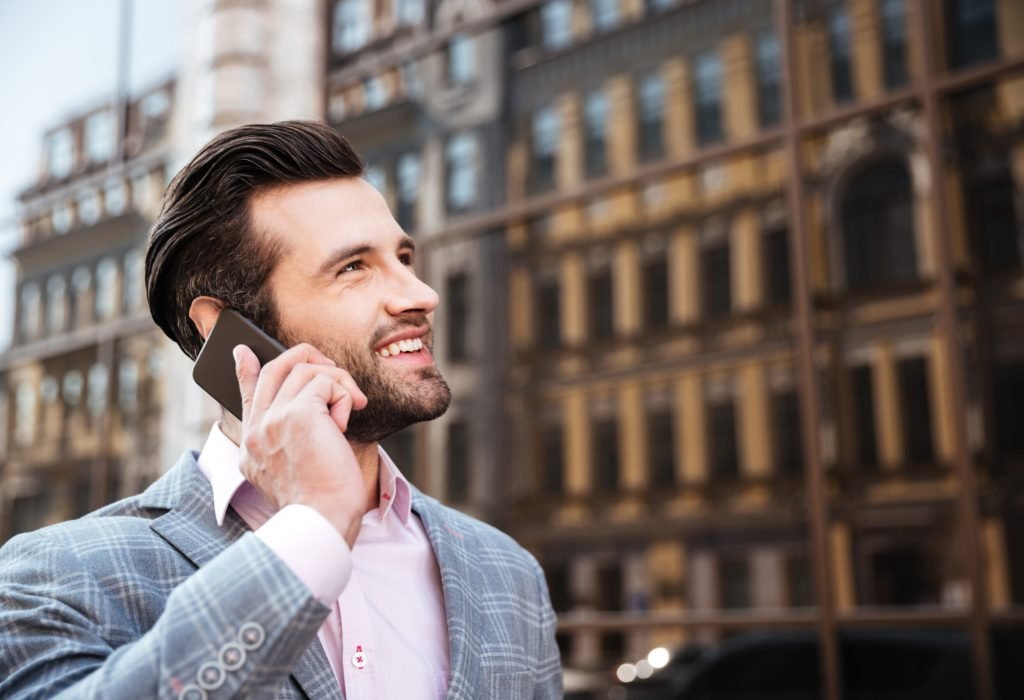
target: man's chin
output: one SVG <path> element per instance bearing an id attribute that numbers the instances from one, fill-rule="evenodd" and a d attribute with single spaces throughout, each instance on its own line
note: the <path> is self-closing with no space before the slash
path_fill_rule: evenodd
<path id="1" fill-rule="evenodd" d="M 377 442 L 415 423 L 431 421 L 443 415 L 447 410 L 451 402 L 451 392 L 447 383 L 436 368 L 432 366 L 428 368 L 419 368 L 428 375 L 420 374 L 415 396 L 404 396 L 401 400 L 392 402 L 390 406 L 382 407 L 379 403 L 374 406 L 369 405 L 361 411 L 355 412 L 351 415 L 346 436 L 350 441 L 364 444 Z"/>

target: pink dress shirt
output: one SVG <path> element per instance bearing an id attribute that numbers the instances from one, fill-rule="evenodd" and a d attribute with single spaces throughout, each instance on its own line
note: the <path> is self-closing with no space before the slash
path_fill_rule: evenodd
<path id="1" fill-rule="evenodd" d="M 317 633 L 346 700 L 379 699 L 438 700 L 446 695 L 449 671 L 447 624 L 439 568 L 419 517 L 411 511 L 411 488 L 384 450 L 379 448 L 379 506 L 365 515 L 355 546 L 351 551 L 342 537 L 324 517 L 308 506 L 290 505 L 275 513 L 259 491 L 245 480 L 239 469 L 239 449 L 215 424 L 197 462 L 212 485 L 217 522 L 221 526 L 229 505 L 332 612 Z"/>

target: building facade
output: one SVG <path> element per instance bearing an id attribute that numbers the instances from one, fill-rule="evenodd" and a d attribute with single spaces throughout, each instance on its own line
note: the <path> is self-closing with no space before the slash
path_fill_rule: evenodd
<path id="1" fill-rule="evenodd" d="M 165 354 L 145 301 L 143 274 L 145 238 L 171 171 L 169 130 L 174 108 L 174 82 L 169 80 L 127 100 L 100 105 L 52 129 L 45 137 L 42 162 L 36 183 L 20 195 L 21 239 L 13 254 L 17 267 L 17 304 L 12 347 L 0 357 L 0 381 L 4 389 L 0 447 L 0 541 L 16 533 L 80 515 L 142 488 L 159 475 L 160 425 L 165 386 Z"/>

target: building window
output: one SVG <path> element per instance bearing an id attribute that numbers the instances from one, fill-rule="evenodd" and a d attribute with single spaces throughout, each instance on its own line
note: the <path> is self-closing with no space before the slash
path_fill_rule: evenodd
<path id="1" fill-rule="evenodd" d="M 675 484 L 674 418 L 671 410 L 668 406 L 656 408 L 650 411 L 647 418 L 648 442 L 650 453 L 650 486 L 655 489 L 670 488 Z"/>
<path id="2" fill-rule="evenodd" d="M 59 395 L 60 389 L 57 379 L 51 376 L 45 376 L 40 385 L 40 395 L 44 404 L 49 405 L 53 404 L 57 399 Z"/>
<path id="3" fill-rule="evenodd" d="M 643 261 L 643 303 L 644 329 L 650 331 L 666 330 L 669 326 L 669 282 L 667 254 L 663 249 L 654 254 L 650 255 Z"/>
<path id="4" fill-rule="evenodd" d="M 946 0 L 946 24 L 947 44 L 950 48 L 950 63 L 952 68 L 960 68 L 996 58 L 998 54 L 998 46 L 996 36 L 996 16 L 994 0 Z"/>
<path id="5" fill-rule="evenodd" d="M 722 69 L 720 56 L 715 51 L 708 51 L 698 55 L 695 62 L 695 93 L 697 141 L 702 145 L 722 140 L 723 135 L 721 111 Z"/>
<path id="6" fill-rule="evenodd" d="M 541 484 L 544 495 L 558 495 L 564 492 L 564 432 L 561 422 L 556 420 L 548 420 L 542 425 L 540 433 L 540 456 Z"/>
<path id="7" fill-rule="evenodd" d="M 381 443 L 386 453 L 407 478 L 412 481 L 416 481 L 414 472 L 416 468 L 415 436 L 414 427 L 410 426 L 383 439 Z"/>
<path id="8" fill-rule="evenodd" d="M 815 603 L 815 599 L 810 568 L 810 563 L 807 556 L 802 554 L 788 556 L 786 562 L 787 602 L 790 607 L 812 607 Z"/>
<path id="9" fill-rule="evenodd" d="M 728 316 L 731 312 L 731 279 L 730 248 L 727 238 L 713 244 L 705 246 L 701 252 L 701 297 L 703 314 L 706 319 L 713 319 Z"/>
<path id="10" fill-rule="evenodd" d="M 335 53 L 343 54 L 355 51 L 364 46 L 370 39 L 372 24 L 371 4 L 369 0 L 339 0 L 335 5 L 332 38 L 332 45 Z"/>
<path id="11" fill-rule="evenodd" d="M 12 499 L 11 506 L 11 519 L 13 534 L 17 534 L 32 531 L 46 525 L 51 507 L 51 495 L 49 490 L 44 490 L 36 494 L 19 496 Z"/>
<path id="12" fill-rule="evenodd" d="M 91 190 L 87 190 L 79 194 L 77 200 L 78 216 L 83 225 L 90 225 L 95 223 L 99 220 L 101 212 L 100 202 L 98 192 Z"/>
<path id="13" fill-rule="evenodd" d="M 101 321 L 111 319 L 116 314 L 118 268 L 116 262 L 111 258 L 105 258 L 97 265 L 96 280 L 96 318 Z"/>
<path id="14" fill-rule="evenodd" d="M 84 386 L 84 381 L 81 372 L 77 370 L 70 370 L 64 374 L 62 382 L 62 393 L 65 403 L 70 407 L 77 407 L 80 403 Z"/>
<path id="15" fill-rule="evenodd" d="M 907 81 L 906 54 L 907 50 L 906 39 L 906 0 L 881 0 L 880 10 L 883 34 L 884 75 L 886 87 L 893 88 L 904 85 Z"/>
<path id="16" fill-rule="evenodd" d="M 619 0 L 591 0 L 591 11 L 593 26 L 596 31 L 603 32 L 613 29 L 618 25 L 620 17 L 619 12 Z"/>
<path id="17" fill-rule="evenodd" d="M 992 377 L 995 461 L 1002 462 L 1024 458 L 1024 432 L 1021 428 L 1024 423 L 1024 402 L 1020 401 L 1024 393 L 1024 359 L 1014 358 L 997 358 L 993 364 Z"/>
<path id="18" fill-rule="evenodd" d="M 475 76 L 475 50 L 473 37 L 462 34 L 458 34 L 452 38 L 448 45 L 445 54 L 447 83 L 453 86 L 469 84 Z"/>
<path id="19" fill-rule="evenodd" d="M 1001 169 L 995 176 L 983 178 L 973 177 L 969 178 L 965 193 L 969 235 L 974 253 L 986 273 L 1020 275 L 1022 268 L 1022 253 L 1020 231 L 1015 203 L 1016 189 L 1013 177 L 1007 169 Z"/>
<path id="20" fill-rule="evenodd" d="M 396 170 L 397 220 L 401 227 L 407 231 L 414 229 L 416 225 L 416 206 L 419 194 L 421 175 L 421 160 L 419 154 L 410 152 L 402 155 L 397 161 Z"/>
<path id="21" fill-rule="evenodd" d="M 18 445 L 25 446 L 32 444 L 35 438 L 36 425 L 37 395 L 35 388 L 32 384 L 26 381 L 19 384 L 15 394 L 15 441 Z"/>
<path id="22" fill-rule="evenodd" d="M 800 419 L 798 395 L 794 388 L 790 388 L 774 395 L 771 400 L 772 416 L 772 429 L 774 437 L 774 461 L 777 472 L 786 476 L 800 477 L 803 473 L 802 433 Z"/>
<path id="23" fill-rule="evenodd" d="M 424 20 L 424 13 L 423 0 L 397 0 L 395 12 L 396 14 L 396 23 L 400 26 L 415 26 Z"/>
<path id="24" fill-rule="evenodd" d="M 100 163 L 108 160 L 114 155 L 115 135 L 115 122 L 113 113 L 109 110 L 104 110 L 88 117 L 85 123 L 85 149 L 88 160 L 92 163 Z"/>
<path id="25" fill-rule="evenodd" d="M 118 403 L 122 411 L 126 413 L 136 410 L 138 400 L 139 378 L 139 364 L 134 358 L 125 358 L 120 361 L 118 368 Z"/>
<path id="26" fill-rule="evenodd" d="M 851 48 L 849 15 L 844 5 L 834 5 L 831 10 L 827 22 L 827 26 L 830 57 L 830 71 L 832 83 L 832 91 L 834 102 L 841 103 L 853 99 L 853 91 L 851 75 Z"/>
<path id="27" fill-rule="evenodd" d="M 70 128 L 65 128 L 54 133 L 49 137 L 47 145 L 47 165 L 49 174 L 56 178 L 63 178 L 71 173 L 74 163 L 74 137 Z"/>
<path id="28" fill-rule="evenodd" d="M 91 415 L 96 416 L 100 415 L 106 407 L 107 403 L 109 379 L 109 373 L 106 365 L 99 363 L 95 363 L 90 368 L 88 374 L 88 392 L 87 407 Z"/>
<path id="29" fill-rule="evenodd" d="M 468 340 L 469 320 L 469 308 L 470 292 L 468 275 L 462 272 L 448 276 L 445 285 L 445 295 L 448 318 L 446 326 L 446 334 L 447 356 L 450 361 L 465 361 L 469 359 L 469 344 Z"/>
<path id="30" fill-rule="evenodd" d="M 618 428 L 617 419 L 613 415 L 595 418 L 592 423 L 592 461 L 595 467 L 594 484 L 596 492 L 610 494 L 616 492 L 619 487 L 619 451 Z"/>
<path id="31" fill-rule="evenodd" d="M 715 400 L 708 407 L 708 418 L 710 457 L 710 476 L 712 480 L 729 480 L 739 478 L 739 466 L 738 451 L 736 441 L 736 427 L 734 401 L 730 398 Z"/>
<path id="32" fill-rule="evenodd" d="M 52 214 L 52 220 L 53 230 L 58 234 L 62 234 L 66 233 L 71 229 L 73 222 L 73 217 L 71 209 L 67 204 L 59 204 L 54 207 Z"/>
<path id="33" fill-rule="evenodd" d="M 467 501 L 469 497 L 469 432 L 466 422 L 458 420 L 450 423 L 448 429 L 448 481 L 447 488 L 449 500 L 455 503 L 461 503 Z"/>
<path id="34" fill-rule="evenodd" d="M 555 183 L 555 161 L 560 129 L 560 120 L 554 108 L 549 106 L 539 110 L 533 115 L 532 128 L 532 156 L 531 179 L 534 190 L 549 188 Z"/>
<path id="35" fill-rule="evenodd" d="M 607 266 L 602 266 L 590 272 L 587 279 L 588 295 L 588 335 L 591 340 L 607 340 L 614 337 L 613 288 L 613 283 L 611 269 Z"/>
<path id="36" fill-rule="evenodd" d="M 556 613 L 567 612 L 571 610 L 572 604 L 572 597 L 569 573 L 565 564 L 561 563 L 545 562 L 543 569 L 545 574 L 552 606 Z"/>
<path id="37" fill-rule="evenodd" d="M 125 312 L 130 313 L 139 308 L 143 299 L 144 285 L 144 258 L 142 252 L 137 249 L 131 249 L 124 257 L 123 304 Z"/>
<path id="38" fill-rule="evenodd" d="M 858 467 L 878 467 L 878 457 L 875 418 L 873 375 L 871 365 L 862 365 L 854 368 L 851 373 L 853 418 L 854 428 L 854 454 Z"/>
<path id="39" fill-rule="evenodd" d="M 572 42 L 572 0 L 550 0 L 542 6 L 540 11 L 541 25 L 541 42 L 543 47 L 550 50 L 556 50 L 567 47 Z"/>
<path id="40" fill-rule="evenodd" d="M 92 274 L 88 267 L 80 266 L 73 271 L 71 278 L 71 284 L 73 295 L 71 327 L 79 327 L 92 320 L 91 311 Z"/>
<path id="41" fill-rule="evenodd" d="M 789 306 L 791 302 L 791 285 L 788 231 L 785 227 L 777 227 L 765 232 L 763 242 L 763 252 L 765 295 L 765 302 L 771 306 Z"/>
<path id="42" fill-rule="evenodd" d="M 913 195 L 910 176 L 904 164 L 898 161 L 887 160 L 865 168 L 850 182 L 841 205 L 842 230 L 847 289 L 856 292 L 887 286 L 911 283 L 918 277 L 914 236 Z"/>
<path id="43" fill-rule="evenodd" d="M 388 93 L 383 81 L 378 75 L 364 79 L 363 86 L 364 108 L 368 111 L 376 111 L 386 106 L 388 98 Z"/>
<path id="44" fill-rule="evenodd" d="M 477 148 L 475 140 L 471 134 L 463 132 L 451 137 L 446 146 L 446 164 L 447 200 L 449 212 L 458 212 L 470 209 L 476 201 L 477 195 L 477 176 L 476 172 Z"/>
<path id="45" fill-rule="evenodd" d="M 930 465 L 934 460 L 930 393 L 927 371 L 927 361 L 923 356 L 899 360 L 898 369 L 906 461 L 912 465 Z"/>
<path id="46" fill-rule="evenodd" d="M 780 89 L 780 52 L 778 38 L 774 33 L 764 33 L 757 36 L 755 50 L 755 61 L 758 101 L 758 111 L 759 123 L 762 127 L 766 127 L 777 124 L 781 118 Z"/>
<path id="47" fill-rule="evenodd" d="M 664 83 L 660 74 L 652 73 L 640 78 L 638 93 L 638 143 L 640 160 L 647 160 L 664 155 L 664 124 L 665 96 Z"/>
<path id="48" fill-rule="evenodd" d="M 746 557 L 723 557 L 719 562 L 719 574 L 721 594 L 721 609 L 740 609 L 749 608 L 751 603 L 750 596 L 750 570 L 749 563 Z"/>
<path id="49" fill-rule="evenodd" d="M 560 286 L 557 275 L 548 275 L 539 280 L 536 287 L 536 301 L 534 309 L 535 330 L 538 347 L 543 350 L 553 350 L 559 348 L 561 344 L 561 319 Z"/>
<path id="50" fill-rule="evenodd" d="M 603 90 L 598 89 L 592 91 L 587 94 L 584 105 L 585 139 L 585 165 L 588 178 L 603 175 L 607 172 L 607 134 L 609 115 L 609 108 L 607 96 Z"/>
<path id="51" fill-rule="evenodd" d="M 20 314 L 21 336 L 23 341 L 29 341 L 35 339 L 40 334 L 41 326 L 40 310 L 41 292 L 37 283 L 29 282 L 22 285 L 20 296 L 21 308 Z"/>
<path id="52" fill-rule="evenodd" d="M 64 331 L 66 320 L 66 285 L 63 275 L 52 275 L 47 282 L 46 320 L 48 333 L 54 334 Z"/>

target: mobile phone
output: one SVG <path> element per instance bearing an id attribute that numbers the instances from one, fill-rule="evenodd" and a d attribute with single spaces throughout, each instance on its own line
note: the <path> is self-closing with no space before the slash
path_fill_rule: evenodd
<path id="1" fill-rule="evenodd" d="M 196 360 L 193 371 L 193 378 L 200 387 L 241 421 L 242 415 L 242 403 L 235 370 L 235 363 L 232 351 L 237 345 L 245 345 L 253 351 L 263 366 L 284 352 L 287 348 L 248 319 L 232 309 L 227 308 L 222 310 L 214 327 L 204 344 Z"/>

